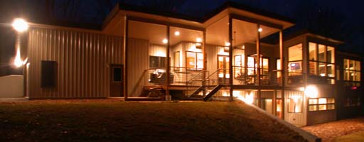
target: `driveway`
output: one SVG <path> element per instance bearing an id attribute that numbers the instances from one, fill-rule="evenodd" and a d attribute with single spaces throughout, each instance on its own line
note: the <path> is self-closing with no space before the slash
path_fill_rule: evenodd
<path id="1" fill-rule="evenodd" d="M 348 119 L 320 124 L 316 125 L 303 127 L 303 129 L 319 137 L 321 137 L 324 142 L 327 142 L 332 141 L 337 137 L 349 134 L 360 131 L 364 131 L 364 117 L 358 117 L 360 118 Z"/>

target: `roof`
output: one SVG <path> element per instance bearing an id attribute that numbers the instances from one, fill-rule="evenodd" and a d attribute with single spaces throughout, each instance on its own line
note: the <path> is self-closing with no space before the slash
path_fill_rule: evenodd
<path id="1" fill-rule="evenodd" d="M 164 16 L 181 19 L 203 23 L 217 14 L 224 10 L 228 8 L 234 8 L 258 14 L 264 16 L 270 17 L 276 19 L 292 23 L 296 22 L 294 20 L 287 17 L 276 14 L 277 13 L 270 12 L 260 9 L 253 8 L 246 5 L 241 4 L 234 2 L 229 1 L 227 2 L 226 2 L 221 6 L 215 10 L 209 13 L 202 17 L 194 17 L 190 15 L 187 15 L 170 11 L 159 9 L 155 9 L 144 7 L 126 4 L 125 3 L 121 3 L 118 5 L 120 10 L 126 10 L 139 12 Z"/>
<path id="2" fill-rule="evenodd" d="M 305 29 L 302 30 L 296 31 L 290 34 L 286 34 L 288 35 L 284 37 L 285 42 L 286 41 L 300 36 L 309 36 L 324 40 L 331 42 L 338 45 L 345 43 L 343 41 L 331 38 L 332 37 L 323 36 L 319 34 L 317 34 L 309 30 Z"/>

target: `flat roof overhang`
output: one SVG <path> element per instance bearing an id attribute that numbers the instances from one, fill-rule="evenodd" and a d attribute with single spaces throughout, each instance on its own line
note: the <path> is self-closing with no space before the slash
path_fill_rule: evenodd
<path id="1" fill-rule="evenodd" d="M 192 29 L 202 30 L 218 20 L 224 17 L 229 15 L 233 18 L 255 23 L 282 30 L 290 27 L 294 25 L 293 20 L 276 14 L 252 8 L 238 4 L 229 2 L 202 18 L 195 18 L 180 14 L 173 13 L 165 11 L 157 11 L 140 7 L 122 4 L 117 5 L 110 13 L 110 14 L 106 19 L 104 23 L 103 28 L 107 27 L 111 23 L 117 19 L 121 18 L 127 15 L 129 20 L 135 20 L 156 23 L 164 24 L 168 24 L 172 26 L 177 26 L 184 27 Z"/>

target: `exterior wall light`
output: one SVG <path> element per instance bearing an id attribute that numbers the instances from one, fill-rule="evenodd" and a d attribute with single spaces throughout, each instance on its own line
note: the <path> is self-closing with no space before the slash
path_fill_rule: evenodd
<path id="1" fill-rule="evenodd" d="M 19 18 L 17 18 L 13 21 L 12 26 L 17 32 L 23 32 L 28 30 L 29 26 L 26 20 Z"/>
<path id="2" fill-rule="evenodd" d="M 305 96 L 309 97 L 310 98 L 317 98 L 319 94 L 319 92 L 316 86 L 310 85 L 308 86 L 307 86 L 304 92 Z"/>

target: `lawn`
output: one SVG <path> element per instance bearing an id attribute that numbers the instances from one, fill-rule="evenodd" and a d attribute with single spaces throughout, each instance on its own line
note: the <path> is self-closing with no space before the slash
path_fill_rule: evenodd
<path id="1" fill-rule="evenodd" d="M 363 142 L 364 140 L 364 131 L 360 131 L 360 132 L 353 133 L 351 134 L 338 137 L 335 140 L 335 142 Z"/>
<path id="2" fill-rule="evenodd" d="M 301 136 L 282 125 L 240 102 L 135 102 L 112 101 L 98 100 L 79 100 L 45 101 L 34 101 L 11 103 L 0 103 L 0 141 L 304 141 Z"/>

